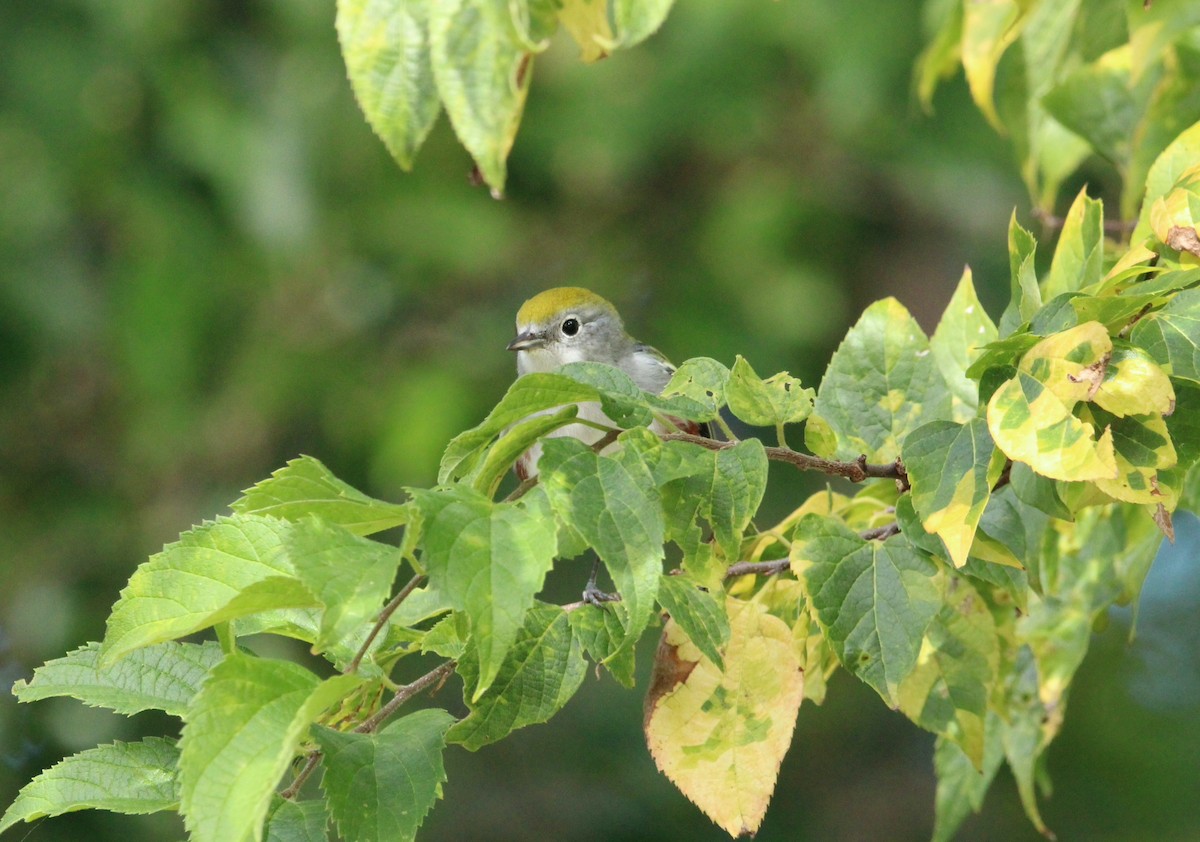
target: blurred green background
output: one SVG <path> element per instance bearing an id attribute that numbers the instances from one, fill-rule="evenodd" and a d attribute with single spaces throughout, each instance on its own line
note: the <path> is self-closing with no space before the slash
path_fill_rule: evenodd
<path id="1" fill-rule="evenodd" d="M 179 0 L 5 0 L 0 13 L 0 639 L 0 688 L 70 648 L 103 635 L 103 620 L 134 565 L 298 453 L 311 453 L 370 494 L 398 499 L 404 486 L 431 483 L 443 444 L 484 415 L 512 378 L 513 360 L 503 349 L 519 302 L 549 285 L 585 284 L 617 302 L 634 333 L 673 357 L 745 355 L 763 375 L 786 368 L 815 385 L 838 340 L 868 302 L 895 294 L 930 331 L 968 261 L 993 316 L 1007 297 L 1006 221 L 1014 206 L 1026 220 L 1027 204 L 1004 140 L 987 128 L 956 79 L 938 95 L 936 115 L 922 115 L 910 96 L 910 70 L 923 38 L 917 1 L 680 3 L 661 33 L 634 51 L 585 67 L 564 38 L 539 57 L 503 203 L 468 185 L 469 160 L 442 118 L 411 175 L 401 174 L 356 109 L 336 47 L 332 2 Z M 1080 673 L 1063 734 L 1048 754 L 1056 790 L 1043 812 L 1063 840 L 1200 840 L 1200 637 L 1197 521 L 1181 515 L 1179 548 L 1152 571 L 1135 644 L 1127 646 L 1128 614 L 1114 615 Z M 425 839 L 719 839 L 723 836 L 656 772 L 640 738 L 641 699 L 608 679 L 590 680 L 558 718 L 475 754 L 449 749 L 446 797 L 426 821 Z M 806 705 L 760 840 L 927 839 L 933 818 L 932 740 L 851 679 L 839 675 L 823 708 Z M 6 693 L 0 701 L 0 807 L 39 769 L 95 743 L 170 731 L 174 721 L 145 714 L 128 720 L 66 700 L 19 707 Z M 173 840 L 184 835 L 178 818 L 80 813 L 9 831 L 14 840 Z M 1003 771 L 980 817 L 967 822 L 962 840 L 1035 839 Z M 814 486 L 778 470 L 769 514 L 783 514 Z M 577 593 L 583 572 L 566 570 L 553 587 Z M 1092 168 L 1094 192 L 1111 196 L 1110 175 Z"/>

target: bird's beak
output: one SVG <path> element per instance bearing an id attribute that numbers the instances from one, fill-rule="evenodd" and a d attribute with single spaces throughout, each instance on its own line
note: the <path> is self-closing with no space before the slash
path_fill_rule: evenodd
<path id="1" fill-rule="evenodd" d="M 546 337 L 542 334 L 531 329 L 520 333 L 508 344 L 506 349 L 510 351 L 517 351 L 528 350 L 542 347 L 545 343 Z"/>

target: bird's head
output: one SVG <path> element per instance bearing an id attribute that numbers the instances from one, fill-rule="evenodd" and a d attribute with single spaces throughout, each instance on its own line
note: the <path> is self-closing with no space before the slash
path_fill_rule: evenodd
<path id="1" fill-rule="evenodd" d="M 516 321 L 517 335 L 506 348 L 518 353 L 518 369 L 521 374 L 553 371 L 570 362 L 587 361 L 614 364 L 633 342 L 625 333 L 621 318 L 611 303 L 587 289 L 575 287 L 561 287 L 544 291 L 526 301 L 519 310 Z"/>

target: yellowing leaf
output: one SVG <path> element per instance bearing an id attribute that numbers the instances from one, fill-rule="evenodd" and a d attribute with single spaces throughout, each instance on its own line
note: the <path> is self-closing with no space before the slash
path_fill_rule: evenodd
<path id="1" fill-rule="evenodd" d="M 802 388 L 800 380 L 783 371 L 766 379 L 760 378 L 747 361 L 739 355 L 730 373 L 726 394 L 730 410 L 736 417 L 754 426 L 779 426 L 801 422 L 811 415 L 815 393 L 812 388 Z"/>
<path id="2" fill-rule="evenodd" d="M 997 328 L 985 311 L 976 294 L 970 269 L 966 268 L 953 295 L 944 312 L 930 341 L 930 348 L 936 364 L 951 391 L 953 420 L 964 423 L 975 417 L 979 400 L 978 382 L 967 377 L 966 372 L 981 354 L 981 349 L 998 338 Z"/>
<path id="3" fill-rule="evenodd" d="M 1078 402 L 1090 400 L 1100 387 L 1105 362 L 1112 349 L 1111 339 L 1103 326 L 1096 322 L 1089 322 L 1040 341 L 1022 357 L 1016 376 L 1002 384 L 989 401 L 987 413 L 988 426 L 997 447 L 1012 460 L 1026 463 L 1042 476 L 1066 480 L 1113 479 L 1117 474 L 1111 432 L 1106 430 L 1097 438 L 1092 425 L 1074 416 L 1071 411 Z"/>
<path id="4" fill-rule="evenodd" d="M 979 522 L 1003 466 L 1003 456 L 997 453 L 984 421 L 976 418 L 964 426 L 945 421 L 935 421 L 921 427 L 906 438 L 902 455 L 912 487 L 913 504 L 921 516 L 925 530 L 941 537 L 956 567 L 960 567 L 966 563 Z"/>
<path id="5" fill-rule="evenodd" d="M 1092 399 L 1094 403 L 1108 412 L 1118 416 L 1155 413 L 1168 415 L 1174 410 L 1175 392 L 1168 376 L 1159 365 L 1154 362 L 1147 352 L 1135 347 L 1116 348 L 1106 367 L 1104 378 Z"/>
<path id="6" fill-rule="evenodd" d="M 1095 410 L 1097 423 L 1107 423 L 1112 430 L 1118 474 L 1115 479 L 1100 479 L 1095 482 L 1101 491 L 1118 500 L 1149 505 L 1161 504 L 1169 511 L 1173 510 L 1178 500 L 1178 491 L 1167 482 L 1160 482 L 1158 472 L 1173 467 L 1177 461 L 1177 455 L 1162 415 L 1129 416 L 1124 418 L 1105 417 Z"/>
<path id="7" fill-rule="evenodd" d="M 1174 249 L 1200 255 L 1200 201 L 1200 163 L 1184 171 L 1173 189 L 1153 202 L 1150 209 L 1150 225 L 1157 239 Z"/>
<path id="8" fill-rule="evenodd" d="M 648 747 L 660 770 L 714 822 L 733 836 L 753 834 L 760 825 L 775 786 L 780 764 L 789 746 L 798 709 L 803 698 L 804 678 L 790 627 L 759 604 L 729 598 L 726 604 L 732 634 L 724 651 L 725 671 L 720 670 L 700 652 L 671 620 L 666 623 L 656 657 L 653 677 L 646 701 L 644 725 Z"/>
<path id="9" fill-rule="evenodd" d="M 1004 129 L 995 109 L 994 96 L 996 69 L 1003 54 L 1019 35 L 1019 25 L 1022 15 L 1022 4 L 1016 0 L 976 0 L 965 4 L 962 37 L 962 61 L 972 97 L 989 122 L 1003 133 Z"/>
<path id="10" fill-rule="evenodd" d="M 606 57 L 610 53 L 605 45 L 613 40 L 613 33 L 609 23 L 607 12 L 607 0 L 562 0 L 562 5 L 558 12 L 559 21 L 579 46 L 581 53 L 580 57 L 582 61 L 590 63 Z"/>

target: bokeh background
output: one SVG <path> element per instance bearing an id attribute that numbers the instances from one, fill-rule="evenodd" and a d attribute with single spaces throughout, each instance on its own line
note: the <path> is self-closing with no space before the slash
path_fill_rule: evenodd
<path id="1" fill-rule="evenodd" d="M 1014 208 L 1029 225 L 1028 204 L 1006 145 L 972 108 L 960 79 L 940 91 L 933 116 L 915 107 L 908 80 L 923 37 L 917 0 L 680 2 L 662 32 L 638 49 L 586 67 L 563 38 L 539 59 L 503 202 L 468 184 L 469 161 L 442 118 L 411 174 L 401 174 L 356 110 L 335 40 L 332 3 L 289 0 L 4 0 L 0 13 L 0 571 L 0 689 L 73 646 L 102 637 L 104 618 L 134 565 L 298 453 L 315 454 L 345 479 L 385 499 L 432 481 L 443 444 L 484 415 L 512 378 L 513 359 L 503 349 L 519 302 L 549 285 L 585 284 L 617 302 L 634 332 L 673 357 L 746 355 L 762 374 L 786 369 L 815 384 L 842 334 L 871 300 L 895 294 L 930 331 L 967 262 L 993 316 L 1007 297 L 1006 221 Z M 1129 612 L 1109 617 L 1079 675 L 1062 735 L 1048 753 L 1055 792 L 1043 812 L 1063 840 L 1200 840 L 1200 582 L 1197 521 L 1179 517 L 1180 543 L 1151 572 L 1135 642 L 1128 645 Z M 427 819 L 424 839 L 719 839 L 723 836 L 656 772 L 640 738 L 641 695 L 592 677 L 559 717 L 475 754 L 449 749 L 446 799 Z M 933 814 L 932 740 L 855 681 L 839 675 L 823 707 L 805 706 L 760 840 L 917 840 L 929 837 Z M 171 731 L 173 721 L 144 714 L 129 720 L 66 700 L 22 706 L 0 696 L 0 807 L 39 769 L 95 743 Z M 177 816 L 125 817 L 87 812 L 12 829 L 13 839 L 142 841 L 183 838 Z M 962 840 L 1035 839 L 1004 771 Z M 780 515 L 813 486 L 777 471 L 770 494 Z M 1097 163 L 1081 174 L 1096 194 L 1112 196 L 1113 176 Z M 554 588 L 578 592 L 583 572 L 563 570 Z"/>

